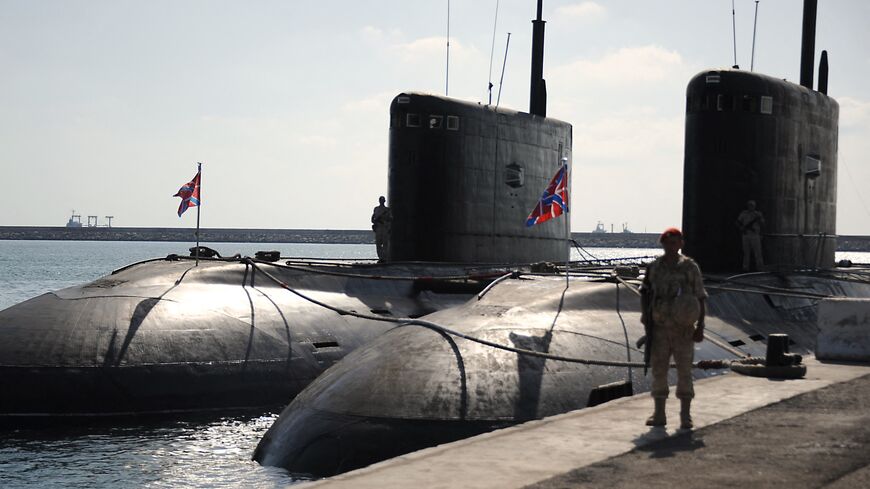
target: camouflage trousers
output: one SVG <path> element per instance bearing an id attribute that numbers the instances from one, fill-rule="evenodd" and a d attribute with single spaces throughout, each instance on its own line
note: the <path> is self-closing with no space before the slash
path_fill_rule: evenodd
<path id="1" fill-rule="evenodd" d="M 670 359 L 673 357 L 677 372 L 677 378 L 676 397 L 682 399 L 692 399 L 694 396 L 692 370 L 692 366 L 694 355 L 694 343 L 692 336 L 694 329 L 693 325 L 677 324 L 667 321 L 655 324 L 650 361 L 652 373 L 652 382 L 651 395 L 655 398 L 665 398 L 669 397 L 668 374 Z"/>
<path id="2" fill-rule="evenodd" d="M 380 225 L 375 230 L 376 250 L 378 258 L 385 261 L 390 259 L 390 244 L 389 242 L 390 232 L 385 225 Z"/>

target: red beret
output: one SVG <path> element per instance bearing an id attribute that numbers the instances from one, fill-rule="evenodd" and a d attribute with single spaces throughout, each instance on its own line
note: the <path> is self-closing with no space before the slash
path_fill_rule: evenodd
<path id="1" fill-rule="evenodd" d="M 671 236 L 676 236 L 682 239 L 683 235 L 679 228 L 672 227 L 665 230 L 661 235 L 659 241 L 662 242 L 667 238 Z"/>

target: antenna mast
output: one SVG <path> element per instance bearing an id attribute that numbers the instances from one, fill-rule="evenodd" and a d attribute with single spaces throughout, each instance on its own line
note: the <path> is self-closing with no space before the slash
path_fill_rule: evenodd
<path id="1" fill-rule="evenodd" d="M 759 4 L 759 0 L 755 0 L 755 13 L 753 29 L 752 48 L 750 71 L 754 71 L 754 66 L 755 46 L 756 42 L 757 20 L 758 8 Z"/>
<path id="2" fill-rule="evenodd" d="M 450 37 L 450 0 L 447 0 L 447 25 L 446 64 L 446 69 L 445 92 L 445 96 L 449 95 L 449 59 Z"/>
<path id="3" fill-rule="evenodd" d="M 509 44 L 511 34 L 509 31 L 507 34 L 507 38 L 504 59 L 503 64 L 502 71 L 499 84 L 499 90 L 497 98 L 496 108 L 499 106 L 505 70 L 507 57 L 508 54 Z"/>
<path id="4" fill-rule="evenodd" d="M 496 34 L 497 23 L 499 4 L 499 0 L 497 0 L 496 3 L 495 15 L 493 29 L 491 49 L 491 53 L 489 69 L 488 86 L 488 105 L 491 105 L 492 99 L 492 90 L 493 86 L 492 79 L 492 69 L 494 53 L 494 46 Z"/>
<path id="5" fill-rule="evenodd" d="M 735 9 L 734 0 L 732 0 L 732 19 L 733 41 L 734 59 L 734 63 L 733 68 L 738 69 L 739 67 L 737 63 L 736 35 L 736 14 Z"/>

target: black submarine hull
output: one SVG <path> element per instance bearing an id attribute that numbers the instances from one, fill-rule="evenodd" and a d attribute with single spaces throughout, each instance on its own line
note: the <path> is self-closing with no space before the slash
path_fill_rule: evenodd
<path id="1" fill-rule="evenodd" d="M 642 369 L 569 363 L 521 356 L 419 326 L 395 328 L 349 355 L 308 386 L 283 412 L 259 443 L 253 457 L 262 464 L 282 467 L 292 472 L 328 476 L 357 468 L 404 453 L 527 421 L 586 407 L 607 399 L 607 391 L 616 388 L 617 395 L 649 391 L 649 378 Z M 479 301 L 434 313 L 425 319 L 495 343 L 570 357 L 614 361 L 639 360 L 643 355 L 632 347 L 634 340 L 643 334 L 639 321 L 639 298 L 622 287 L 617 299 L 616 284 L 578 280 L 563 294 L 564 278 L 503 281 Z M 709 284 L 707 340 L 696 346 L 695 360 L 732 360 L 744 355 L 764 356 L 769 332 L 789 333 L 792 352 L 810 354 L 814 350 L 819 296 L 870 297 L 870 284 L 810 273 L 802 275 L 749 277 Z M 724 373 L 720 370 L 695 370 L 696 378 Z M 624 386 L 629 379 L 633 388 L 628 392 Z"/>
<path id="2" fill-rule="evenodd" d="M 264 271 L 296 291 L 364 314 L 386 317 L 418 316 L 462 302 L 486 284 L 487 279 L 441 280 L 431 277 L 493 273 L 454 265 L 415 264 L 287 267 L 241 260 L 194 260 L 172 257 L 135 264 L 90 283 L 45 294 L 0 311 L 0 419 L 13 424 L 24 418 L 158 414 L 245 409 L 282 406 L 323 371 L 351 351 L 394 326 L 389 323 L 338 314 L 298 297 L 265 275 Z"/>

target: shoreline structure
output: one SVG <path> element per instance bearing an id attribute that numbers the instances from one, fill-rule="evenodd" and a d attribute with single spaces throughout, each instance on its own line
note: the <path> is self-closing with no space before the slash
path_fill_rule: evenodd
<path id="1" fill-rule="evenodd" d="M 55 240 L 94 241 L 147 241 L 192 242 L 194 238 L 194 228 L 118 227 L 93 227 L 71 228 L 59 226 L 0 226 L 0 240 Z M 369 230 L 295 229 L 201 228 L 200 232 L 201 242 L 213 242 L 314 243 L 321 244 L 374 244 L 374 233 Z M 658 248 L 659 233 L 607 233 L 571 232 L 572 238 L 582 246 L 592 247 Z M 850 251 L 865 252 L 870 251 L 870 236 L 837 236 L 837 251 Z M 814 235 L 806 239 L 817 239 Z"/>

